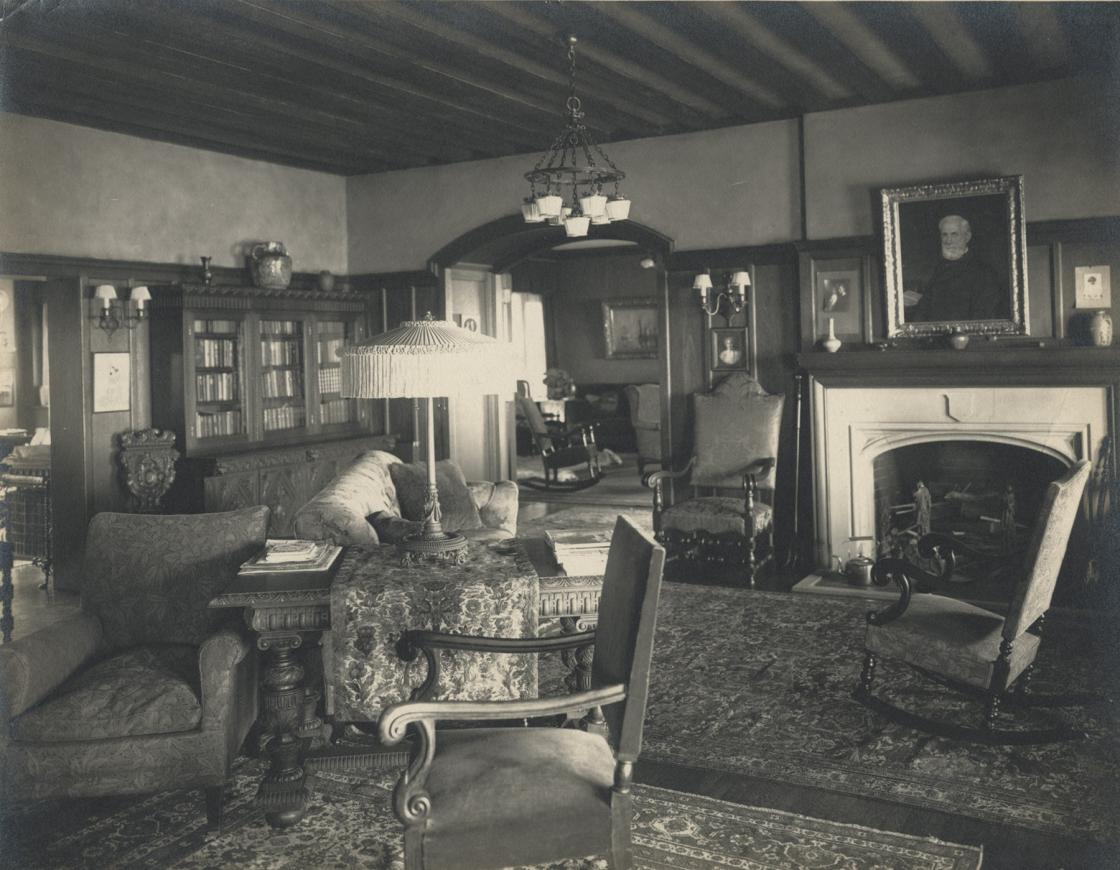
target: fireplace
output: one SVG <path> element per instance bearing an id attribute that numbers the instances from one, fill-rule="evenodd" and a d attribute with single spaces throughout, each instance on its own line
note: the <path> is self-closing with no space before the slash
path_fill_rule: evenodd
<path id="1" fill-rule="evenodd" d="M 814 571 L 799 588 L 826 574 L 836 556 L 845 562 L 861 549 L 870 554 L 889 522 L 902 525 L 918 479 L 933 487 L 934 525 L 966 500 L 982 534 L 1001 529 L 1003 506 L 1000 492 L 1013 485 L 1018 533 L 1027 536 L 1046 484 L 1079 459 L 1096 460 L 1109 429 L 1113 389 L 1110 383 L 1086 384 L 1084 374 L 1065 383 L 1047 383 L 1062 373 L 1051 371 L 1030 386 L 1018 385 L 1033 374 L 1011 366 L 1003 373 L 994 365 L 984 371 L 981 363 L 997 354 L 959 355 L 950 361 L 959 364 L 962 356 L 972 356 L 977 369 L 939 371 L 933 362 L 892 367 L 890 354 L 852 353 L 859 361 L 828 360 L 826 372 L 815 371 L 804 361 L 824 354 L 802 355 L 802 363 L 812 373 L 810 397 L 813 447 Z M 946 507 L 944 498 L 951 492 L 960 503 Z M 920 354 L 905 354 L 912 362 Z"/>

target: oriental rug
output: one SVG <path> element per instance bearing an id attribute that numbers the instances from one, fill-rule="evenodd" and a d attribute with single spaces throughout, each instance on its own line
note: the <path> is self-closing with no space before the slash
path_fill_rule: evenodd
<path id="1" fill-rule="evenodd" d="M 280 832 L 270 829 L 252 803 L 261 767 L 255 761 L 241 761 L 228 793 L 226 822 L 220 834 L 206 829 L 201 793 L 188 791 L 165 792 L 151 797 L 42 802 L 3 813 L 0 865 L 25 870 L 90 867 L 120 870 L 204 870 L 233 867 L 243 870 L 313 870 L 360 867 L 393 870 L 403 867 L 401 828 L 391 811 L 391 789 L 398 773 L 320 774 L 312 778 L 308 813 L 297 826 Z M 806 868 L 934 868 L 938 870 L 974 870 L 981 865 L 981 851 L 977 848 L 808 818 L 791 813 L 754 808 L 649 786 L 635 786 L 636 811 L 633 829 L 637 867 L 706 870 L 721 868 Z M 606 860 L 594 858 L 551 865 L 547 870 L 605 870 Z"/>
<path id="2" fill-rule="evenodd" d="M 1120 723 L 1115 702 L 1097 707 L 1033 711 L 1005 716 L 1005 726 L 1017 720 L 1041 727 L 1054 719 L 1087 729 L 1089 739 L 1041 746 L 981 746 L 935 737 L 885 721 L 850 697 L 859 677 L 866 611 L 885 607 L 885 601 L 665 582 L 660 604 L 642 758 L 736 773 L 791 785 L 812 787 L 972 817 L 985 821 L 1112 844 L 1120 840 Z M 1032 686 L 1039 693 L 1117 689 L 1115 643 L 1104 638 L 1098 649 L 1083 620 L 1057 612 L 1049 619 Z M 974 725 L 980 712 L 976 702 L 922 678 L 901 665 L 881 660 L 875 690 L 906 709 Z M 573 507 L 526 522 L 526 533 L 554 522 L 558 527 L 610 527 L 617 512 L 603 507 Z M 557 664 L 541 657 L 541 692 L 558 692 Z M 650 531 L 649 513 L 626 512 Z"/>

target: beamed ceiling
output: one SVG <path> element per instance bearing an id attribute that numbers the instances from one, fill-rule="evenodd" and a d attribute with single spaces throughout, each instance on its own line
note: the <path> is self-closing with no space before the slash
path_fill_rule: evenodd
<path id="1" fill-rule="evenodd" d="M 589 126 L 600 143 L 796 117 L 807 112 L 1042 80 L 1109 69 L 1120 44 L 1120 6 L 1112 3 L 570 2 L 355 2 L 324 0 L 0 0 L 0 109 L 345 175 L 544 151 L 562 126 L 567 77 L 563 36 L 577 35 L 577 87 Z"/>

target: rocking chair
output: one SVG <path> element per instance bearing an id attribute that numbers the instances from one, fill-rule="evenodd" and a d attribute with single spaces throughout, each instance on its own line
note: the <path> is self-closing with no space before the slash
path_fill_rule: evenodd
<path id="1" fill-rule="evenodd" d="M 582 490 L 598 483 L 602 476 L 594 434 L 594 425 L 589 423 L 579 424 L 566 428 L 562 425 L 547 422 L 530 395 L 527 381 L 518 381 L 517 402 L 518 410 L 529 429 L 543 464 L 544 476 L 518 480 L 519 484 L 535 489 L 566 491 Z M 568 480 L 560 480 L 560 470 L 585 464 L 587 476 Z"/>
<path id="2" fill-rule="evenodd" d="M 1084 737 L 1082 731 L 1062 726 L 1027 731 L 996 728 L 1001 704 L 1043 707 L 1083 705 L 1096 699 L 1089 695 L 1038 696 L 1027 692 L 1040 641 L 1042 624 L 1050 602 L 1091 465 L 1083 460 L 1048 488 L 1027 555 L 1024 576 L 1016 588 L 1006 617 L 963 601 L 936 594 L 913 593 L 913 583 L 937 583 L 947 580 L 952 572 L 955 551 L 963 548 L 954 538 L 934 533 L 924 536 L 917 546 L 921 557 L 940 559 L 945 566 L 939 575 L 930 574 L 905 559 L 881 558 L 873 569 L 873 581 L 882 586 L 892 581 L 899 587 L 900 600 L 884 610 L 867 614 L 864 666 L 854 699 L 893 721 L 932 734 L 970 742 L 1025 745 Z M 929 678 L 987 701 L 983 727 L 969 727 L 907 711 L 871 694 L 874 673 L 879 655 L 903 661 Z"/>

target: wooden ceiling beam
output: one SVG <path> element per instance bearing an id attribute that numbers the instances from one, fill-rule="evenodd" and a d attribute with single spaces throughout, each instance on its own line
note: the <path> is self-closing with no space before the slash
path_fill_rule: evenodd
<path id="1" fill-rule="evenodd" d="M 142 124 L 132 118 L 115 121 L 100 114 L 89 114 L 76 108 L 74 104 L 39 92 L 24 99 L 8 94 L 5 98 L 5 111 L 140 137 L 145 139 L 224 153 L 239 157 L 334 174 L 359 174 L 369 171 L 360 164 L 353 164 L 348 167 L 340 167 L 337 161 L 320 162 L 313 157 L 303 154 L 290 158 L 258 146 L 235 146 L 189 133 L 175 134 L 163 129 Z"/>
<path id="2" fill-rule="evenodd" d="M 634 4 L 622 3 L 601 3 L 596 5 L 596 11 L 624 28 L 673 55 L 689 66 L 702 70 L 705 74 L 728 86 L 752 103 L 772 111 L 788 108 L 788 103 L 781 95 L 751 78 L 740 73 L 724 60 L 711 54 L 705 46 L 685 38 L 673 30 L 636 10 Z"/>
<path id="3" fill-rule="evenodd" d="M 371 129 L 369 137 L 329 136 L 303 125 L 293 125 L 270 116 L 222 105 L 169 100 L 165 90 L 131 84 L 122 89 L 121 82 L 92 72 L 88 68 L 46 63 L 12 52 L 20 71 L 12 84 L 22 92 L 25 101 L 38 94 L 46 84 L 48 94 L 67 93 L 98 100 L 124 111 L 142 112 L 142 119 L 149 124 L 158 115 L 169 115 L 191 126 L 197 136 L 206 135 L 221 138 L 225 129 L 251 135 L 293 158 L 302 152 L 327 150 L 346 155 L 355 163 L 362 162 L 379 167 L 376 171 L 405 168 L 416 164 L 413 160 L 402 159 L 400 148 L 392 144 L 378 147 L 370 143 L 377 135 L 376 129 Z"/>
<path id="4" fill-rule="evenodd" d="M 579 58 L 588 60 L 626 79 L 640 84 L 658 99 L 675 103 L 701 116 L 709 123 L 714 120 L 723 123 L 730 120 L 730 115 L 724 107 L 705 96 L 675 82 L 641 64 L 629 60 L 608 49 L 594 34 L 582 37 L 577 50 Z M 555 26 L 536 17 L 534 13 L 518 4 L 498 2 L 492 2 L 485 5 L 486 9 L 512 23 L 547 39 L 554 40 L 559 35 Z"/>
<path id="5" fill-rule="evenodd" d="M 775 64 L 806 82 L 819 92 L 824 101 L 846 101 L 854 96 L 852 90 L 797 47 L 774 31 L 764 25 L 741 4 L 714 2 L 697 4 L 696 9 L 702 15 L 707 16 Z"/>
<path id="6" fill-rule="evenodd" d="M 811 16 L 856 59 L 888 86 L 871 93 L 865 92 L 865 96 L 875 99 L 890 99 L 908 91 L 919 89 L 923 84 L 889 44 L 866 25 L 854 11 L 843 3 L 803 3 L 799 8 Z"/>
<path id="7" fill-rule="evenodd" d="M 545 105 L 498 84 L 464 80 L 462 73 L 432 59 L 418 56 L 415 50 L 407 51 L 389 46 L 384 42 L 353 29 L 334 25 L 299 6 L 280 7 L 266 0 L 226 0 L 221 8 L 257 25 L 336 51 L 341 50 L 370 62 L 370 56 L 387 58 L 414 69 L 421 69 L 435 74 L 445 82 L 451 81 L 476 94 L 473 98 L 461 92 L 453 96 L 445 89 L 440 91 L 418 86 L 400 78 L 374 73 L 385 86 L 395 88 L 399 93 L 439 104 L 448 111 L 467 113 L 494 125 L 496 130 L 508 126 L 526 131 L 538 137 L 550 134 L 556 111 L 555 105 Z M 489 98 L 498 97 L 508 104 L 499 110 Z"/>
<path id="8" fill-rule="evenodd" d="M 993 78 L 993 69 L 983 50 L 951 3 L 912 3 L 906 10 L 920 22 L 931 40 L 936 44 L 957 70 L 973 82 L 982 82 Z"/>
<path id="9" fill-rule="evenodd" d="M 178 33 L 192 60 L 191 76 L 200 78 L 211 63 L 219 70 L 229 66 L 231 57 L 241 64 L 251 64 L 257 72 L 236 77 L 243 87 L 252 85 L 259 94 L 279 91 L 296 96 L 302 88 L 311 104 L 326 108 L 332 106 L 360 120 L 383 125 L 391 138 L 397 137 L 403 147 L 450 162 L 512 150 L 525 150 L 540 141 L 540 135 L 509 135 L 503 130 L 484 136 L 477 133 L 476 122 L 468 114 L 439 111 L 437 128 L 421 119 L 432 114 L 426 106 L 423 110 L 415 103 L 402 104 L 398 94 L 384 89 L 358 66 L 272 40 L 260 32 L 227 25 L 211 28 L 212 34 L 204 46 L 197 46 L 197 29 L 206 27 L 208 20 L 192 14 L 193 5 L 188 5 L 182 13 L 162 14 L 153 6 L 144 6 L 144 19 L 129 22 L 131 40 L 137 39 L 133 32 L 144 34 L 145 45 L 157 58 L 184 51 L 172 38 Z M 348 87 L 340 87 L 337 78 L 325 86 L 296 78 L 296 71 L 337 72 L 349 78 Z M 277 63 L 275 59 L 298 57 L 305 64 Z"/>
<path id="10" fill-rule="evenodd" d="M 514 73 L 513 80 L 520 82 L 527 76 L 534 77 L 551 86 L 553 94 L 560 87 L 562 97 L 566 95 L 568 81 L 565 64 L 561 63 L 563 56 L 563 43 L 556 41 L 556 63 L 548 64 L 539 62 L 534 55 L 506 48 L 492 36 L 484 38 L 468 31 L 469 22 L 464 22 L 464 26 L 453 26 L 433 16 L 438 13 L 456 14 L 460 8 L 453 6 L 422 7 L 410 4 L 384 2 L 372 6 L 356 7 L 370 20 L 399 22 L 438 40 L 466 49 L 487 62 L 501 63 Z M 581 78 L 579 82 L 581 92 L 593 95 L 596 100 L 612 107 L 616 123 L 625 125 L 643 135 L 648 135 L 659 131 L 671 123 L 671 119 L 660 113 L 646 110 L 624 96 L 596 88 Z"/>

